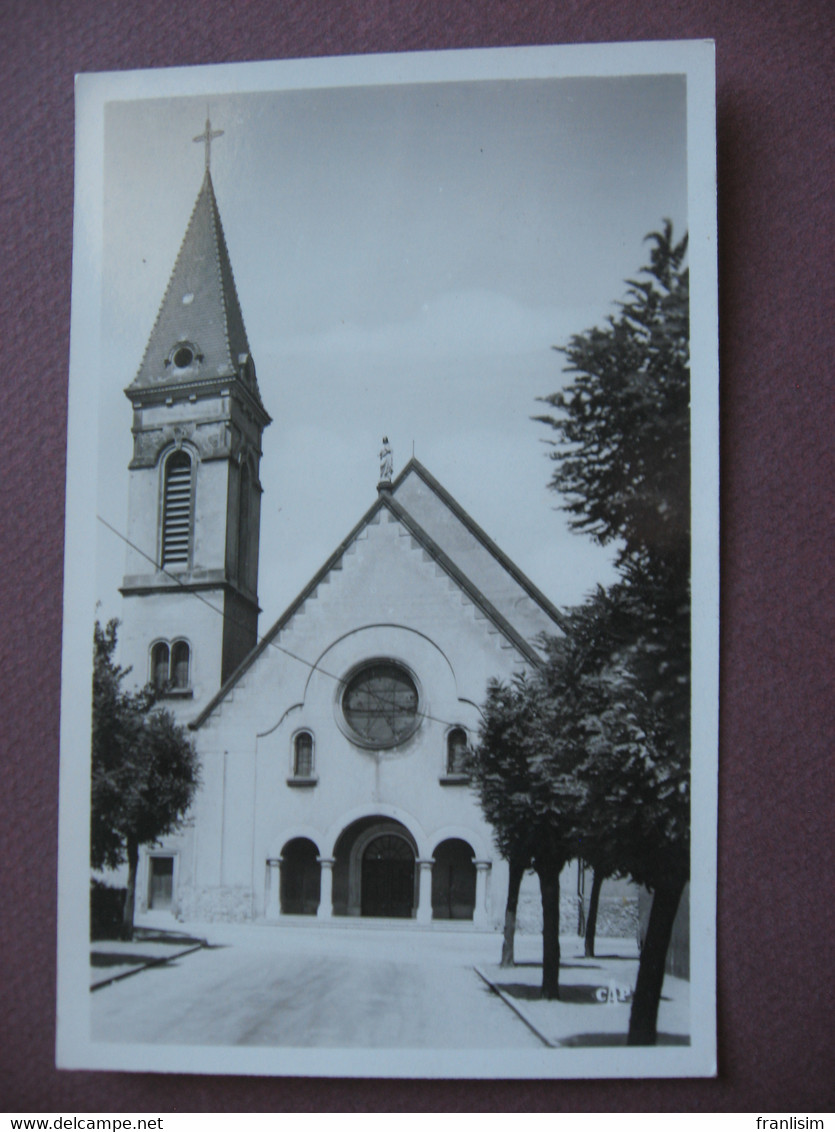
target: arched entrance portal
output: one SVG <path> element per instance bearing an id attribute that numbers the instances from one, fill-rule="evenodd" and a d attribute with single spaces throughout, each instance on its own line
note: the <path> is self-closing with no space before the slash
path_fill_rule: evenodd
<path id="1" fill-rule="evenodd" d="M 474 851 L 464 839 L 452 838 L 439 843 L 434 852 L 434 863 L 432 875 L 432 907 L 434 919 L 473 920 L 476 898 L 476 870 L 473 859 Z"/>
<path id="2" fill-rule="evenodd" d="M 417 845 L 409 830 L 399 821 L 377 815 L 360 819 L 350 824 L 338 838 L 334 848 L 333 885 L 333 915 L 408 918 L 414 917 L 418 901 L 417 870 L 416 865 Z"/>
<path id="3" fill-rule="evenodd" d="M 398 834 L 386 833 L 378 836 L 367 845 L 362 856 L 361 879 L 361 911 L 363 916 L 411 918 L 414 906 L 415 868 L 415 856 L 408 842 Z"/>
<path id="4" fill-rule="evenodd" d="M 280 887 L 281 913 L 287 915 L 316 915 L 320 899 L 321 871 L 316 844 L 306 838 L 294 838 L 284 846 L 281 856 L 281 882 Z"/>

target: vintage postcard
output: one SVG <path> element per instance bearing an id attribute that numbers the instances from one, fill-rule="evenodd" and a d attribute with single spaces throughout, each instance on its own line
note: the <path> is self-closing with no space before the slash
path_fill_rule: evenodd
<path id="1" fill-rule="evenodd" d="M 713 45 L 705 41 L 370 56 L 78 76 L 61 751 L 57 1064 L 64 1068 L 277 1075 L 537 1078 L 712 1075 L 715 1071 L 715 937 L 718 618 L 718 386 Z"/>

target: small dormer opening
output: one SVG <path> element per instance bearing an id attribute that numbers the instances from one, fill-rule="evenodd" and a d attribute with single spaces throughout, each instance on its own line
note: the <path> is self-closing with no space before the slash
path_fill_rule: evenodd
<path id="1" fill-rule="evenodd" d="M 184 344 L 177 347 L 172 358 L 174 364 L 176 368 L 185 369 L 190 365 L 194 359 L 194 354 L 190 346 Z"/>
<path id="2" fill-rule="evenodd" d="M 179 371 L 183 371 L 200 362 L 202 357 L 194 343 L 187 341 L 180 341 L 173 346 L 166 361 L 166 366 L 170 366 Z"/>

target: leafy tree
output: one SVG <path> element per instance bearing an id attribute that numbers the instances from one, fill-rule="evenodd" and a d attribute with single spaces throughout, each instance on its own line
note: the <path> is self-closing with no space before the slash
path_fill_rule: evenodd
<path id="1" fill-rule="evenodd" d="M 610 826 L 599 820 L 599 795 L 602 776 L 609 772 L 601 760 L 601 721 L 611 710 L 612 688 L 600 679 L 601 669 L 611 658 L 611 639 L 600 631 L 600 609 L 605 607 L 609 596 L 601 589 L 585 605 L 566 612 L 563 617 L 564 637 L 550 639 L 547 643 L 549 658 L 543 673 L 547 694 L 559 710 L 562 743 L 572 745 L 576 795 L 582 803 L 575 811 L 575 819 L 579 831 L 578 854 L 594 871 L 588 918 L 584 930 L 585 954 L 593 958 L 600 890 L 604 879 L 625 873 L 619 846 L 612 840 Z"/>
<path id="2" fill-rule="evenodd" d="M 121 934 L 131 940 L 133 932 L 136 879 L 139 846 L 153 843 L 178 828 L 192 800 L 198 783 L 198 766 L 196 754 L 182 727 L 176 724 L 170 713 L 157 707 L 155 692 L 150 687 L 134 693 L 123 690 L 122 683 L 128 672 L 114 663 L 118 622 L 112 619 L 104 628 L 96 621 L 94 638 L 91 822 L 91 863 L 93 868 L 114 868 L 127 861 L 128 877 Z"/>
<path id="3" fill-rule="evenodd" d="M 629 289 L 617 316 L 610 316 L 607 325 L 572 337 L 567 346 L 556 348 L 566 356 L 565 372 L 574 376 L 570 386 L 542 399 L 560 414 L 536 417 L 559 433 L 551 456 L 556 465 L 550 485 L 562 495 L 573 530 L 588 534 L 601 544 L 619 543 L 617 562 L 628 571 L 639 565 L 689 568 L 689 271 L 685 264 L 687 236 L 675 244 L 669 220 L 661 232 L 650 233 L 650 264 L 639 273 L 648 278 L 627 281 Z"/>
<path id="4" fill-rule="evenodd" d="M 563 350 L 572 382 L 544 400 L 555 412 L 537 418 L 557 431 L 551 456 L 556 465 L 550 485 L 562 495 L 573 528 L 604 544 L 616 544 L 620 582 L 576 611 L 568 630 L 575 676 L 580 682 L 577 722 L 585 731 L 587 756 L 579 775 L 588 793 L 583 855 L 596 866 L 628 873 L 655 893 L 630 1022 L 629 1044 L 655 1042 L 657 1010 L 672 924 L 689 871 L 690 577 L 689 384 L 689 274 L 685 264 L 687 236 L 676 244 L 669 221 L 651 236 L 650 264 L 628 286 L 627 298 L 605 327 L 574 336 Z"/>
<path id="5" fill-rule="evenodd" d="M 601 870 L 625 873 L 654 893 L 650 922 L 642 953 L 630 1025 L 630 1044 L 652 1044 L 655 1039 L 657 1011 L 663 979 L 664 962 L 679 901 L 689 875 L 690 827 L 689 744 L 680 733 L 680 719 L 669 717 L 668 704 L 659 692 L 657 676 L 658 656 L 650 626 L 655 612 L 637 599 L 633 587 L 624 585 L 598 597 L 585 612 L 590 620 L 599 615 L 600 651 L 609 655 L 599 658 L 596 672 L 593 661 L 584 678 L 585 702 L 579 718 L 586 732 L 587 759 L 578 772 L 587 789 L 586 851 Z"/>
<path id="6" fill-rule="evenodd" d="M 499 849 L 510 865 L 511 881 L 502 961 L 512 963 L 512 937 L 519 883 L 526 867 L 531 864 L 539 877 L 543 915 L 543 998 L 559 998 L 559 921 L 560 875 L 566 863 L 576 855 L 578 843 L 578 818 L 583 802 L 575 774 L 576 748 L 567 738 L 562 724 L 568 717 L 550 695 L 541 677 L 521 675 L 509 685 L 496 682 L 489 684 L 477 748 L 474 752 L 472 766 L 484 814 L 493 827 Z"/>

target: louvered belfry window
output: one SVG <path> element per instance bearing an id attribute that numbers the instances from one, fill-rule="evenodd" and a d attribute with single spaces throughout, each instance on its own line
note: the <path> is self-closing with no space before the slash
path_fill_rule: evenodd
<path id="1" fill-rule="evenodd" d="M 181 450 L 172 454 L 167 461 L 165 475 L 162 545 L 162 566 L 188 565 L 192 518 L 192 461 L 187 453 Z"/>

